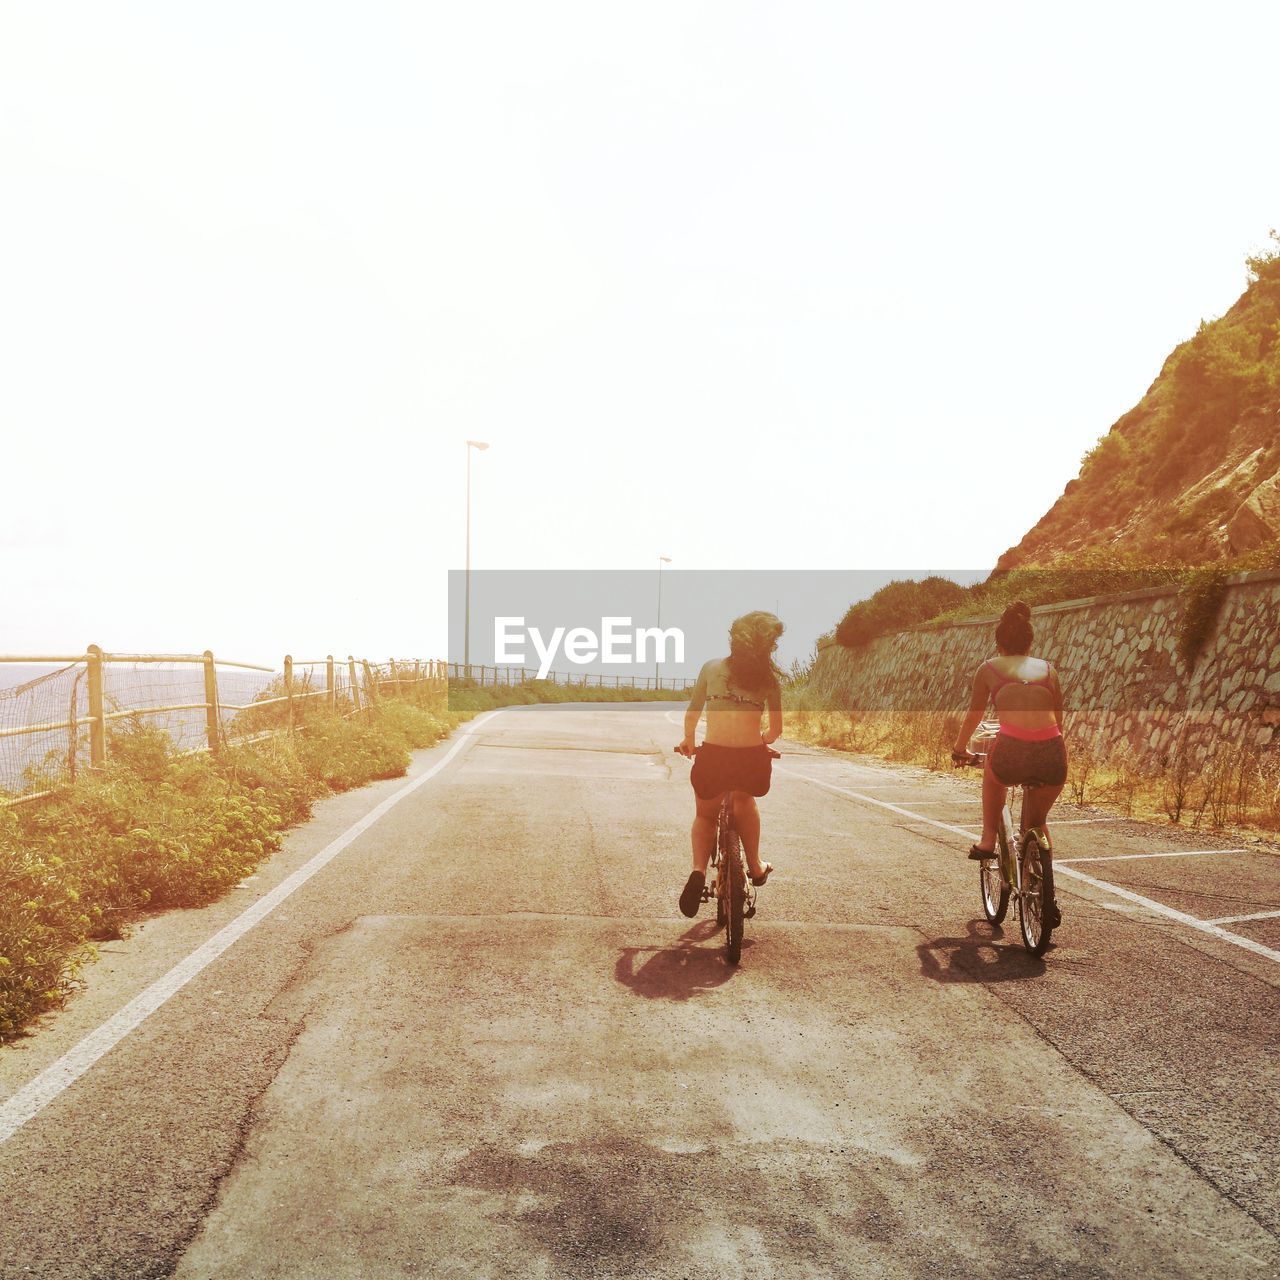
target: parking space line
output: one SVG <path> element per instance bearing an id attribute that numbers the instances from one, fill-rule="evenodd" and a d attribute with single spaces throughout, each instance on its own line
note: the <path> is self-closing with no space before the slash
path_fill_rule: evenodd
<path id="1" fill-rule="evenodd" d="M 1103 892 L 1114 895 L 1156 914 L 1280 964 L 1280 952 L 1242 935 L 1234 934 L 1214 923 L 1194 917 L 1127 889 L 1095 878 L 1055 859 L 1054 864 L 1056 874 L 1083 882 Z M 928 817 L 850 789 L 837 786 L 790 769 L 779 768 L 775 771 L 795 777 L 819 787 L 889 811 L 972 840 L 978 838 L 972 831 Z M 1243 852 L 1248 850 L 1212 850 L 1204 853 Z"/>
<path id="2" fill-rule="evenodd" d="M 1055 860 L 1055 865 L 1073 863 L 1130 860 L 1141 860 L 1159 858 L 1202 856 L 1251 852 L 1247 847 L 1236 848 L 1183 851 L 1166 851 L 1132 854 L 1075 857 L 1066 859 Z"/>
<path id="3" fill-rule="evenodd" d="M 818 779 L 791 769 L 775 766 L 774 771 L 798 778 L 819 787 L 901 815 L 911 819 L 923 822 L 972 840 L 977 840 L 977 834 L 969 830 L 915 813 L 892 803 Z"/>
<path id="4" fill-rule="evenodd" d="M 1118 817 L 1095 817 L 1097 818 L 1073 819 L 1054 819 L 1053 826 L 1082 825 L 1104 823 L 1114 823 L 1123 820 Z"/>
<path id="5" fill-rule="evenodd" d="M 1208 924 L 1221 925 L 1232 923 L 1238 923 L 1280 918 L 1280 909 L 1276 909 L 1250 914 L 1222 917 L 1207 921 Z"/>
<path id="6" fill-rule="evenodd" d="M 1232 933 L 1209 921 L 1202 920 L 1116 885 L 1101 881 L 1069 867 L 1061 867 L 1055 862 L 1055 872 L 1084 882 L 1104 891 L 1112 893 L 1162 916 L 1276 962 L 1280 962 L 1280 952 L 1245 936 Z"/>

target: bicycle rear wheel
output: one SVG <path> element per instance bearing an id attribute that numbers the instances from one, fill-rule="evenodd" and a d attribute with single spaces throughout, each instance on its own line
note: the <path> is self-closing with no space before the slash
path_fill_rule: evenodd
<path id="1" fill-rule="evenodd" d="M 721 889 L 720 902 L 725 915 L 727 960 L 735 966 L 740 960 L 744 919 L 745 879 L 740 839 L 730 813 L 720 826 L 720 883 Z"/>
<path id="2" fill-rule="evenodd" d="M 1005 880 L 1002 869 L 1001 846 L 1005 838 L 1002 831 L 991 859 L 980 862 L 980 894 L 985 917 L 990 923 L 997 925 L 1003 922 L 1007 913 L 1009 898 L 1009 887 Z"/>
<path id="3" fill-rule="evenodd" d="M 1034 956 L 1041 956 L 1048 947 L 1053 929 L 1051 853 L 1047 838 L 1039 830 L 1032 829 L 1023 835 L 1020 848 L 1021 892 L 1019 911 L 1021 933 L 1024 945 Z"/>

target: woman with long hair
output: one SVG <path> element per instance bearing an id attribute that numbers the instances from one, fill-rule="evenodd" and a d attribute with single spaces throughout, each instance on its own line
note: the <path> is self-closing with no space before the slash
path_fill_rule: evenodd
<path id="1" fill-rule="evenodd" d="M 969 742 L 990 703 L 999 719 L 999 731 L 987 754 L 982 783 L 982 835 L 969 851 L 970 859 L 980 860 L 992 857 L 1008 786 L 1025 785 L 1024 830 L 1037 826 L 1047 831 L 1046 818 L 1067 780 L 1067 757 L 1062 732 L 1063 700 L 1057 674 L 1050 661 L 1030 655 L 1034 635 L 1028 606 L 1020 601 L 1006 608 L 995 630 L 997 656 L 985 661 L 975 673 L 969 707 L 953 747 L 953 760 L 967 759 Z"/>
<path id="2" fill-rule="evenodd" d="M 768 746 L 782 735 L 780 674 L 772 656 L 785 627 L 775 615 L 758 610 L 737 618 L 729 628 L 730 650 L 728 657 L 710 660 L 701 669 L 684 718 L 684 738 L 675 751 L 696 758 L 690 777 L 697 804 L 691 832 L 693 869 L 679 899 L 681 912 L 688 917 L 696 916 L 701 900 L 707 866 L 715 844 L 717 815 L 726 792 L 732 793 L 733 811 L 754 886 L 766 883 L 773 865 L 759 860 L 760 820 L 755 798 L 766 794 L 770 786 L 772 757 Z M 705 706 L 706 730 L 703 744 L 695 746 L 695 730 Z M 762 732 L 761 719 L 768 708 L 768 731 Z"/>

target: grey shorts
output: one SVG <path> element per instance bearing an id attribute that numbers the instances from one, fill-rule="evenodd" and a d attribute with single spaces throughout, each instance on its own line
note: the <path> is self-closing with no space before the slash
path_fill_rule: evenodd
<path id="1" fill-rule="evenodd" d="M 1032 741 L 1016 738 L 1001 732 L 997 736 L 988 756 L 988 763 L 995 778 L 1003 785 L 1044 786 L 1061 786 L 1065 784 L 1067 773 L 1067 758 L 1064 739 L 1060 736 L 1044 740 Z"/>

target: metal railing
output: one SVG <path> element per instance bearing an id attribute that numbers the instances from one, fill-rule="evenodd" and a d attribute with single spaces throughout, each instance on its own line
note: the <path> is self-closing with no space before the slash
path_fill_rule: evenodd
<path id="1" fill-rule="evenodd" d="M 681 677 L 658 677 L 607 675 L 596 673 L 579 673 L 548 672 L 542 679 L 549 682 L 568 687 L 603 687 L 683 691 L 693 686 L 697 681 Z M 481 687 L 522 685 L 539 679 L 536 671 L 523 667 L 449 663 L 447 669 L 449 680 L 469 680 Z"/>
<path id="2" fill-rule="evenodd" d="M 29 785 L 33 769 L 57 767 L 59 777 L 73 783 L 81 766 L 100 767 L 107 759 L 110 723 L 140 717 L 167 717 L 166 726 L 179 749 L 218 752 L 231 740 L 246 742 L 274 733 L 295 730 L 301 709 L 309 700 L 322 698 L 331 711 L 350 716 L 369 708 L 385 695 L 403 695 L 425 685 L 447 693 L 446 663 L 439 660 L 394 660 L 380 664 L 349 656 L 344 662 L 331 656 L 303 661 L 286 655 L 280 668 L 216 658 L 210 650 L 200 654 L 111 654 L 92 644 L 80 655 L 0 656 L 0 664 L 55 668 L 16 686 L 0 688 L 0 787 L 20 794 L 0 795 L 0 806 L 23 803 L 52 794 L 59 788 Z M 219 670 L 258 674 L 257 687 L 241 678 L 238 693 L 221 686 Z M 278 714 L 281 722 L 259 727 Z M 152 671 L 142 679 L 139 668 Z"/>

